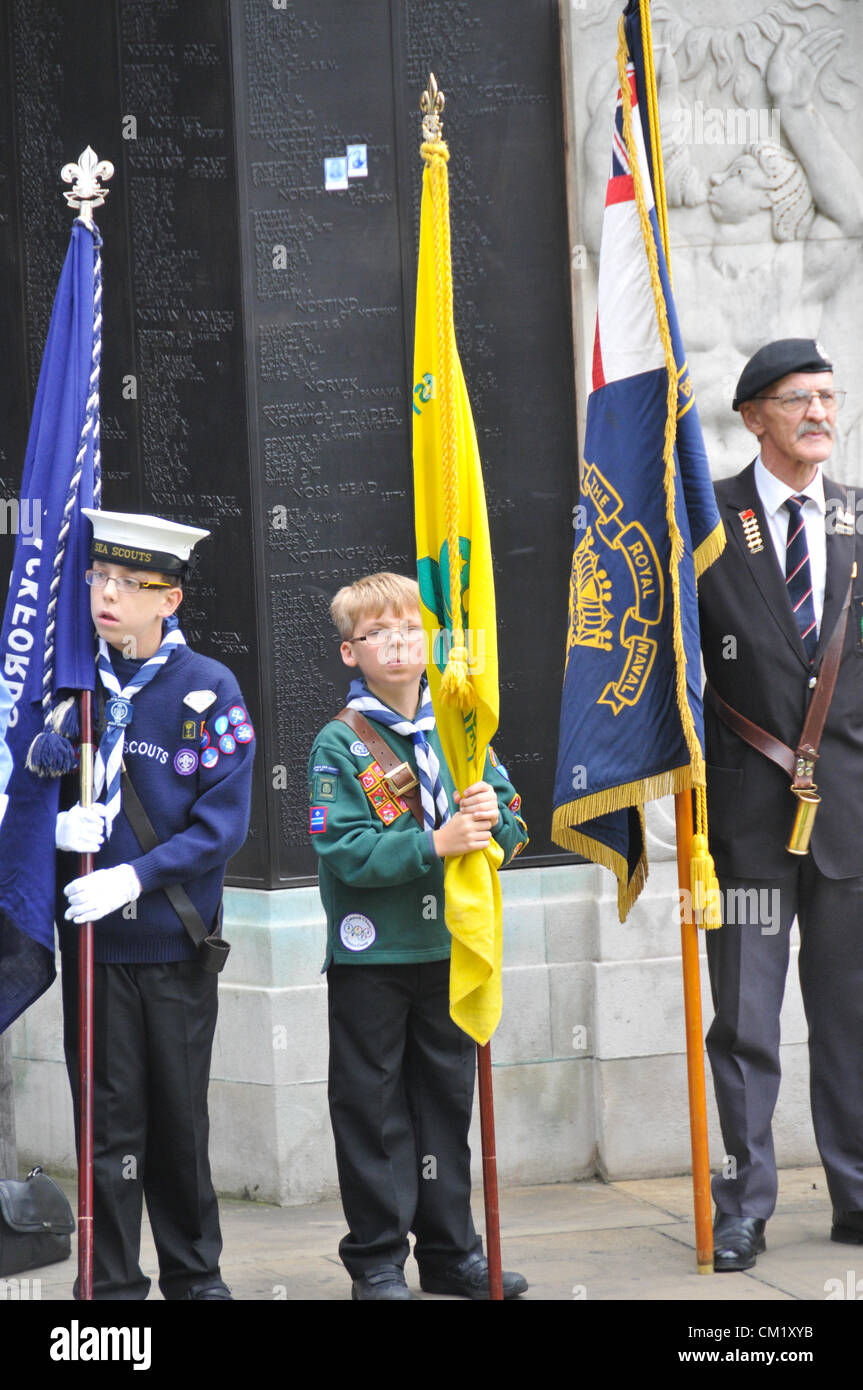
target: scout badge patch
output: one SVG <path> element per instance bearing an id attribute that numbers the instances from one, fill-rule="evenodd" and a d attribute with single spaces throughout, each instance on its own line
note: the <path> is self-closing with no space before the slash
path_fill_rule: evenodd
<path id="1" fill-rule="evenodd" d="M 312 784 L 310 792 L 310 801 L 315 803 L 324 802 L 333 802 L 338 798 L 340 773 L 338 768 L 323 764 L 313 765 L 312 774 Z"/>
<path id="2" fill-rule="evenodd" d="M 378 762 L 374 761 L 364 770 L 356 775 L 369 801 L 379 818 L 386 824 L 390 824 L 410 808 L 401 796 L 392 796 L 384 781 L 386 774 Z"/>

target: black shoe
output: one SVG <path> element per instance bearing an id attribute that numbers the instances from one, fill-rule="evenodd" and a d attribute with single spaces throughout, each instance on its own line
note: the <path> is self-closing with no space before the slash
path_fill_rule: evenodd
<path id="1" fill-rule="evenodd" d="M 392 1301 L 406 1301 L 413 1300 L 414 1296 L 406 1283 L 403 1269 L 395 1265 L 386 1265 L 354 1280 L 352 1286 L 352 1300 L 357 1301 L 387 1300 Z"/>
<path id="2" fill-rule="evenodd" d="M 231 1291 L 221 1280 L 205 1285 L 195 1285 L 186 1290 L 179 1301 L 233 1301 Z"/>
<path id="3" fill-rule="evenodd" d="M 471 1254 L 458 1264 L 438 1273 L 420 1273 L 420 1284 L 423 1291 L 432 1293 L 456 1295 L 475 1300 L 489 1300 L 489 1279 L 487 1258 L 477 1251 Z M 502 1291 L 504 1300 L 514 1298 L 527 1291 L 528 1283 L 521 1274 L 503 1271 L 502 1276 Z"/>
<path id="4" fill-rule="evenodd" d="M 766 1219 L 735 1216 L 724 1213 L 717 1213 L 714 1225 L 714 1272 L 744 1271 L 755 1266 L 757 1255 L 766 1249 L 764 1234 Z"/>
<path id="5" fill-rule="evenodd" d="M 846 1244 L 863 1244 L 863 1211 L 857 1210 L 833 1210 L 833 1223 L 831 1231 L 831 1241 Z"/>

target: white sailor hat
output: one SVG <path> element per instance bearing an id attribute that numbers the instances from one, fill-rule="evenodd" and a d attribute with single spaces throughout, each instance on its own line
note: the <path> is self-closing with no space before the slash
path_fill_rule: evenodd
<path id="1" fill-rule="evenodd" d="M 82 508 L 82 512 L 93 524 L 90 558 L 138 569 L 151 570 L 181 577 L 187 572 L 195 545 L 209 535 L 210 531 L 151 516 Z"/>

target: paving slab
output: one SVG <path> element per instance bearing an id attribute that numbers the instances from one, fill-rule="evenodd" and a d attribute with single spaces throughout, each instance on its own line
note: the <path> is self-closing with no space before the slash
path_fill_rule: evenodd
<path id="1" fill-rule="evenodd" d="M 604 1183 L 597 1180 L 503 1190 L 500 1195 L 504 1267 L 524 1273 L 531 1287 L 523 1302 L 665 1302 L 687 1304 L 785 1302 L 863 1296 L 863 1249 L 830 1244 L 831 1207 L 821 1169 L 813 1168 L 782 1172 L 777 1212 L 768 1225 L 768 1248 L 751 1272 L 702 1276 L 695 1269 L 691 1179 L 687 1176 Z M 238 1302 L 350 1301 L 350 1284 L 336 1249 L 346 1227 L 339 1202 L 292 1208 L 224 1198 L 220 1203 L 224 1241 L 223 1273 Z M 74 1242 L 71 1260 L 22 1274 L 30 1299 L 71 1301 L 77 1258 Z M 146 1219 L 142 1239 L 141 1268 L 155 1278 L 157 1259 Z M 484 1227 L 482 1194 L 473 1194 L 477 1229 Z M 410 1286 L 419 1294 L 416 1264 L 410 1259 L 406 1271 Z M 74 1208 L 76 1200 L 74 1181 L 60 1180 Z M 155 1281 L 148 1300 L 162 1301 Z M 848 1293 L 860 1278 L 860 1295 Z"/>

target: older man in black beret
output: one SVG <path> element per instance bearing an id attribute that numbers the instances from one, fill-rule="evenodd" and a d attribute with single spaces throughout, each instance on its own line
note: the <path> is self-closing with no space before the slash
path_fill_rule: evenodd
<path id="1" fill-rule="evenodd" d="M 814 340 L 787 339 L 765 345 L 744 367 L 732 405 L 759 444 L 758 457 L 740 474 L 717 484 L 716 493 L 728 540 L 725 552 L 700 580 L 700 616 L 706 673 L 705 722 L 710 836 L 722 893 L 725 925 L 706 936 L 715 1014 L 707 1039 L 726 1151 L 721 1173 L 714 1178 L 716 1270 L 747 1270 L 765 1247 L 765 1224 L 775 1208 L 777 1181 L 771 1124 L 779 1086 L 779 1017 L 788 965 L 790 928 L 796 916 L 802 934 L 798 969 L 808 1023 L 812 1116 L 833 1206 L 832 1240 L 863 1245 L 863 636 L 863 546 L 844 490 L 821 473 L 833 449 L 836 418 L 845 393 L 834 386 L 832 361 Z"/>

